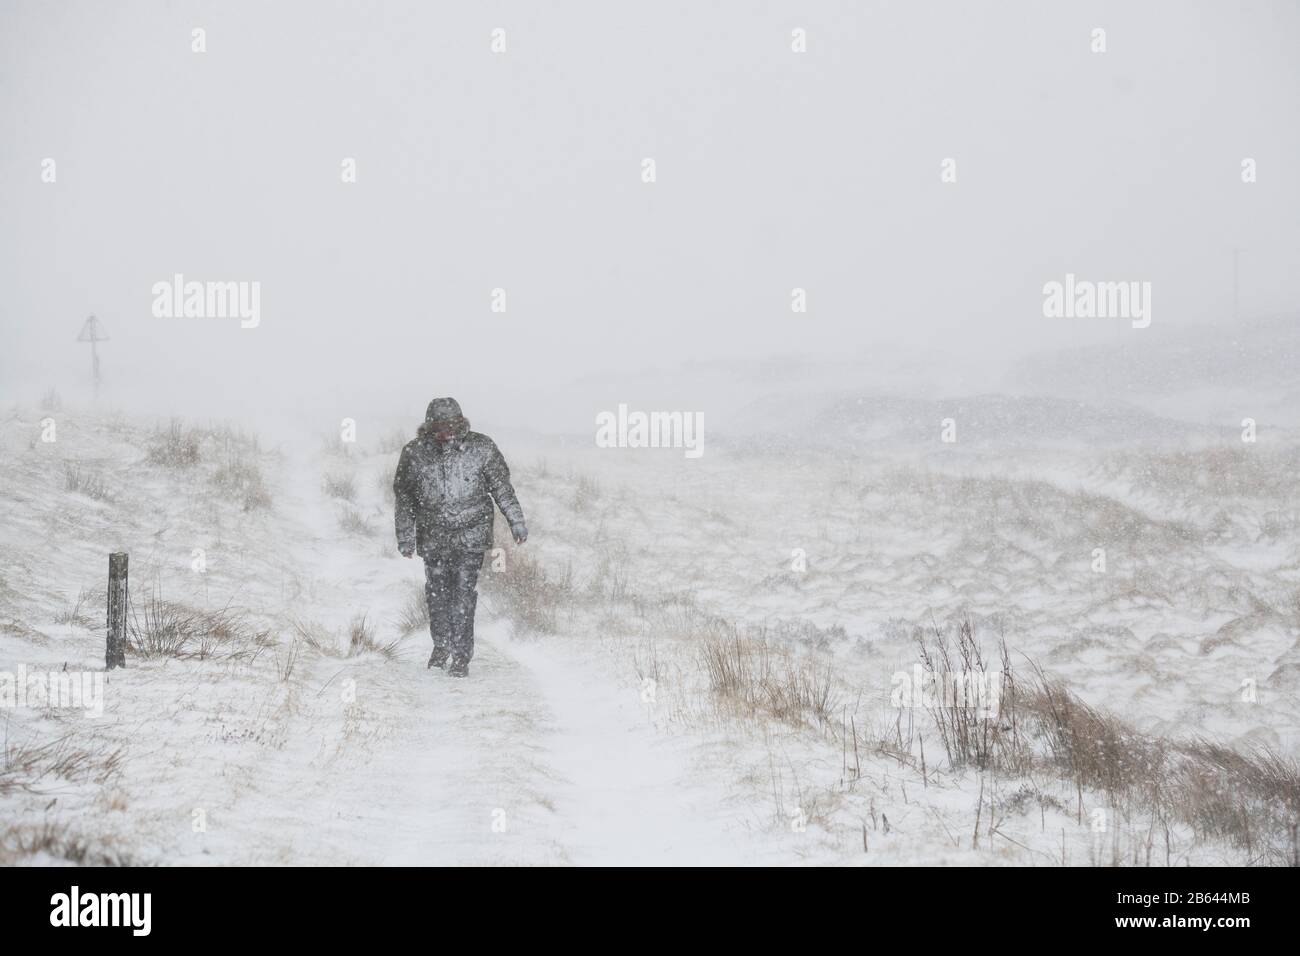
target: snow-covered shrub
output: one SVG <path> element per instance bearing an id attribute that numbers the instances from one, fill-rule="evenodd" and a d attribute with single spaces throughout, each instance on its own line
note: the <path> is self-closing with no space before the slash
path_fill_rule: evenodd
<path id="1" fill-rule="evenodd" d="M 260 467 L 254 459 L 240 454 L 234 454 L 212 474 L 211 483 L 240 503 L 243 510 L 248 511 L 270 507 L 271 498 Z"/>
<path id="2" fill-rule="evenodd" d="M 339 511 L 338 520 L 339 527 L 344 531 L 350 534 L 369 537 L 375 535 L 375 529 L 361 512 L 351 507 L 344 507 Z"/>
<path id="3" fill-rule="evenodd" d="M 350 502 L 355 500 L 357 492 L 355 480 L 351 475 L 341 474 L 325 474 L 323 482 L 324 491 L 328 496 Z"/>
<path id="4" fill-rule="evenodd" d="M 156 431 L 150 444 L 147 456 L 150 463 L 172 468 L 186 468 L 194 466 L 200 461 L 202 433 L 194 428 L 186 428 L 180 419 L 172 419 L 166 429 Z"/>
<path id="5" fill-rule="evenodd" d="M 79 493 L 96 500 L 104 500 L 108 497 L 106 487 L 101 474 L 84 469 L 80 462 L 66 462 L 64 466 L 65 482 L 65 489 L 69 491 Z"/>

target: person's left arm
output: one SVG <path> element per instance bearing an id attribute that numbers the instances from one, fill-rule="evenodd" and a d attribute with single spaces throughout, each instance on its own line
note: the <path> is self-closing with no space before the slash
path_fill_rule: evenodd
<path id="1" fill-rule="evenodd" d="M 488 459 L 484 467 L 484 472 L 490 494 L 510 526 L 512 535 L 517 544 L 525 543 L 528 534 L 523 512 L 510 480 L 510 472 L 504 457 L 494 443 L 490 443 Z"/>

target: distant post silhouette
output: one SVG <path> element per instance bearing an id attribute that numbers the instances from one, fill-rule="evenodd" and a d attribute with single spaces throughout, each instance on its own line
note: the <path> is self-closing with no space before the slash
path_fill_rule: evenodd
<path id="1" fill-rule="evenodd" d="M 92 367 L 92 374 L 95 396 L 99 396 L 101 380 L 100 365 L 96 345 L 97 341 L 104 341 L 109 340 L 102 325 L 93 313 L 85 321 L 77 338 L 78 342 L 87 342 L 91 343 Z"/>

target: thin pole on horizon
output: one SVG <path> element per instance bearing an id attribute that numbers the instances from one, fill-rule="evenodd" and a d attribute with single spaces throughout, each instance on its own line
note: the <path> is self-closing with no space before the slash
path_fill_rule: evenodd
<path id="1" fill-rule="evenodd" d="M 95 399 L 99 398 L 101 382 L 100 363 L 97 352 L 97 341 L 108 341 L 108 336 L 104 334 L 103 327 L 95 315 L 91 314 L 85 321 L 77 338 L 78 342 L 89 342 L 91 346 L 92 366 L 92 376 Z"/>

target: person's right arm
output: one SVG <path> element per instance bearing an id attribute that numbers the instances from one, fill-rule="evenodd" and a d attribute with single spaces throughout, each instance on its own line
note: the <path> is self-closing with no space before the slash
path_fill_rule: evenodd
<path id="1" fill-rule="evenodd" d="M 402 451 L 394 478 L 393 488 L 395 497 L 395 530 L 399 552 L 405 557 L 412 558 L 416 549 L 416 503 L 410 480 L 411 460 L 409 446 Z"/>

